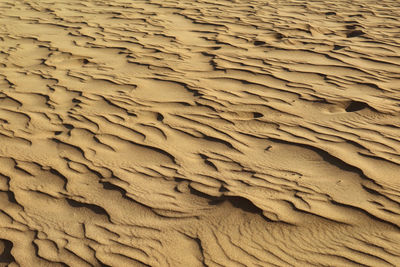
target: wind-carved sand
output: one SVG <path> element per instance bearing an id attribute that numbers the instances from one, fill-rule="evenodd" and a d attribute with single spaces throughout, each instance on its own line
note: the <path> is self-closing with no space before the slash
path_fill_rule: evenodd
<path id="1" fill-rule="evenodd" d="M 394 0 L 368 1 L 282 1 L 134 0 L 72 0 L 3 0 L 0 7 L 0 266 L 21 266 L 400 266 L 400 3 Z"/>

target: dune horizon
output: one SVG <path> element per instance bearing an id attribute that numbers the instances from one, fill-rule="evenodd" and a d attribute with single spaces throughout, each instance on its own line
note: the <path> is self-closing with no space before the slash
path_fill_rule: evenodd
<path id="1" fill-rule="evenodd" d="M 194 266 L 400 266 L 400 2 L 393 0 L 320 0 L 269 0 L 195 0 L 2 0 L 0 4 L 0 266 Z"/>

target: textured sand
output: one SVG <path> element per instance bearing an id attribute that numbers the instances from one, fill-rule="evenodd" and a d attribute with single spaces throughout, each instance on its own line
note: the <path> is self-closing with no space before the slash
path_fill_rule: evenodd
<path id="1" fill-rule="evenodd" d="M 266 1 L 182 0 L 1 0 L 0 5 L 0 266 L 157 266 L 400 266 L 400 2 L 393 0 L 332 0 L 318 1 L 270 0 Z"/>

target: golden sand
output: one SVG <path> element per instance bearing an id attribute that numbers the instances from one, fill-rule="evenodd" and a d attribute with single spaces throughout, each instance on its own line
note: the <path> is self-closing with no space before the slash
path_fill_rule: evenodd
<path id="1" fill-rule="evenodd" d="M 326 0 L 322 1 L 290 0 L 213 0 L 1 0 L 0 6 L 0 266 L 184 266 L 400 266 L 400 2 L 395 0 Z"/>

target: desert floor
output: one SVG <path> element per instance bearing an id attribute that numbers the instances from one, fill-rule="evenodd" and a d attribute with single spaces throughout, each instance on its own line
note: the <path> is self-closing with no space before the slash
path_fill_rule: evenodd
<path id="1" fill-rule="evenodd" d="M 400 266 L 400 2 L 395 0 L 314 0 L 172 0 L 0 0 L 0 266 L 251 266 Z"/>

